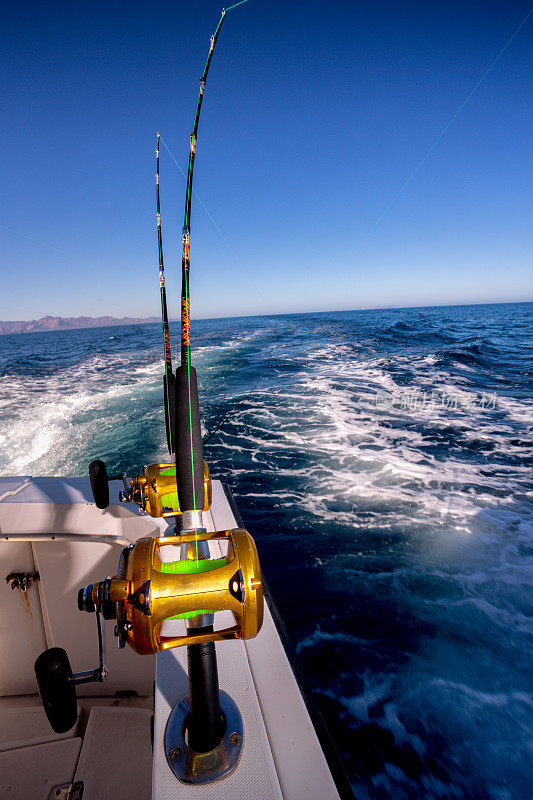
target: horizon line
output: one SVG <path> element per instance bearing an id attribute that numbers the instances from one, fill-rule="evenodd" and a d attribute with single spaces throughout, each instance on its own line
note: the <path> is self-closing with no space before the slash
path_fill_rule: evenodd
<path id="1" fill-rule="evenodd" d="M 443 308 L 458 308 L 474 306 L 479 306 L 533 304 L 533 299 L 527 300 L 500 301 L 465 303 L 448 303 L 414 306 L 384 306 L 353 308 L 340 308 L 324 310 L 301 311 L 255 314 L 247 314 L 224 316 L 191 317 L 191 321 L 238 319 L 246 319 L 268 317 L 300 316 L 316 314 L 327 314 L 374 311 L 386 311 Z M 111 314 L 105 314 L 93 317 L 87 314 L 83 314 L 76 317 L 64 317 L 60 315 L 46 314 L 38 319 L 24 320 L 0 320 L 0 324 L 11 322 L 38 322 L 46 318 L 73 319 L 99 319 L 107 317 L 119 321 L 127 319 L 138 319 L 138 322 L 125 322 L 123 326 L 139 324 L 147 324 L 158 325 L 160 320 L 153 321 L 156 315 L 151 315 L 147 317 L 134 317 L 130 315 L 116 317 Z M 14 333 L 0 333 L 1 336 L 18 335 L 25 333 L 50 333 L 63 332 L 68 329 L 55 329 L 40 331 L 22 331 Z M 169 323 L 179 323 L 179 318 L 170 318 Z M 121 327 L 117 325 L 101 325 L 100 327 Z M 72 328 L 71 330 L 84 330 L 88 328 Z"/>
<path id="2" fill-rule="evenodd" d="M 302 315 L 310 314 L 341 313 L 372 311 L 407 310 L 414 309 L 424 309 L 454 307 L 484 306 L 497 305 L 522 304 L 533 304 L 533 299 L 527 300 L 510 300 L 483 302 L 461 303 L 445 303 L 428 305 L 412 306 L 368 306 L 357 308 L 339 308 L 323 310 L 268 313 L 258 314 L 249 314 L 215 317 L 191 317 L 191 320 L 201 321 L 211 319 L 232 319 L 262 317 Z M 180 322 L 179 318 L 169 318 L 169 322 Z"/>

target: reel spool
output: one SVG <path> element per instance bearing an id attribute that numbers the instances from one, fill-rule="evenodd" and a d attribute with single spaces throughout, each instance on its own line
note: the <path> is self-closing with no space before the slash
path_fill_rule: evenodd
<path id="1" fill-rule="evenodd" d="M 263 619 L 263 595 L 261 575 L 257 551 L 254 540 L 244 528 L 218 532 L 165 537 L 146 537 L 122 551 L 117 576 L 79 589 L 78 608 L 89 612 L 101 610 L 106 619 L 116 615 L 117 623 L 115 633 L 122 647 L 127 642 L 138 654 L 153 654 L 173 647 L 232 639 L 251 639 L 259 633 Z M 218 611 L 232 611 L 236 624 L 221 630 L 195 633 L 189 628 L 188 635 L 176 636 L 161 636 L 162 623 L 168 619 L 186 619 L 202 614 L 212 614 Z M 228 542 L 227 556 L 217 559 L 190 558 L 169 563 L 161 560 L 159 550 L 165 545 L 192 544 L 217 540 Z"/>
<path id="2" fill-rule="evenodd" d="M 181 513 L 178 499 L 176 473 L 176 466 L 174 462 L 164 464 L 150 464 L 143 469 L 140 475 L 130 479 L 130 488 L 127 498 L 124 494 L 123 501 L 132 501 L 136 503 L 152 517 L 170 517 Z M 211 481 L 207 464 L 204 460 L 203 465 L 204 487 L 204 501 L 203 510 L 208 510 L 211 504 L 212 498 Z"/>
<path id="3" fill-rule="evenodd" d="M 128 479 L 125 475 L 120 474 L 107 476 L 105 462 L 99 460 L 91 462 L 89 466 L 89 472 L 94 500 L 98 508 L 103 509 L 109 507 L 109 491 L 108 482 L 112 480 L 122 480 L 124 487 L 119 496 L 121 502 L 134 502 L 143 510 L 153 517 L 172 517 L 182 513 L 179 506 L 175 463 L 167 463 L 151 464 L 143 468 L 140 475 Z M 211 504 L 212 498 L 211 480 L 207 464 L 204 460 L 203 467 L 204 501 L 203 510 L 208 510 Z"/>

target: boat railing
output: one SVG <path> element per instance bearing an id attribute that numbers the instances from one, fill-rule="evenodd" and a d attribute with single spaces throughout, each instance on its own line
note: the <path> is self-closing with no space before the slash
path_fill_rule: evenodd
<path id="1" fill-rule="evenodd" d="M 34 542 L 51 541 L 86 542 L 102 543 L 124 547 L 132 545 L 133 541 L 122 536 L 105 533 L 74 533 L 30 532 L 26 533 L 22 532 L 5 534 L 0 532 L 0 541 L 11 542 Z"/>

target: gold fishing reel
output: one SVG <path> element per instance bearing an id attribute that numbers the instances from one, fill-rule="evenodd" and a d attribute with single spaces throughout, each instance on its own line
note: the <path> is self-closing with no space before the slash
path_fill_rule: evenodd
<path id="1" fill-rule="evenodd" d="M 119 492 L 119 498 L 121 502 L 134 502 L 143 510 L 153 517 L 172 517 L 182 513 L 179 504 L 175 463 L 163 463 L 151 464 L 143 468 L 140 474 L 129 479 L 123 474 L 108 475 L 105 463 L 100 460 L 94 460 L 89 466 L 89 473 L 94 501 L 98 508 L 105 509 L 109 506 L 109 481 L 121 480 L 125 489 Z M 212 500 L 212 492 L 210 475 L 207 463 L 203 460 L 203 497 L 204 501 L 202 510 L 209 510 Z"/>
<path id="2" fill-rule="evenodd" d="M 263 591 L 259 561 L 255 541 L 244 528 L 224 531 L 165 537 L 146 537 L 122 551 L 116 577 L 92 584 L 80 590 L 78 600 L 79 610 L 102 611 L 104 618 L 117 618 L 115 633 L 122 647 L 127 642 L 138 654 L 152 654 L 177 646 L 231 639 L 249 639 L 256 636 L 261 628 L 263 619 Z M 161 633 L 164 620 L 187 620 L 199 615 L 214 614 L 222 611 L 232 612 L 234 624 L 219 630 L 195 633 L 190 628 L 188 634 L 168 636 Z M 220 558 L 196 558 L 198 543 L 216 541 L 228 543 L 226 555 Z M 172 562 L 163 562 L 160 552 L 162 546 L 191 544 L 187 549 L 190 557 Z"/>
<path id="3" fill-rule="evenodd" d="M 135 502 L 152 517 L 170 517 L 181 513 L 177 490 L 176 467 L 175 463 L 162 463 L 146 465 L 139 476 L 132 477 L 129 481 L 130 487 L 127 492 L 121 492 L 120 499 L 125 502 Z M 203 464 L 204 486 L 204 501 L 203 510 L 208 510 L 211 504 L 212 497 L 211 480 L 207 464 L 204 460 Z"/>

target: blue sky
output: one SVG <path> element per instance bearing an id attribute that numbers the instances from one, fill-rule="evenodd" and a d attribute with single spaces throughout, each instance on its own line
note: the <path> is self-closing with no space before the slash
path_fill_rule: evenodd
<path id="1" fill-rule="evenodd" d="M 196 317 L 532 299 L 533 137 L 533 14 L 403 191 L 396 194 L 531 8 L 531 2 L 286 2 L 251 0 L 228 14 L 215 53 L 200 124 L 194 185 L 222 233 L 222 237 L 197 202 L 193 202 L 191 244 L 192 316 Z M 221 9 L 221 2 L 125 3 L 4 3 L 1 23 L 0 216 L 0 319 L 28 319 L 46 315 L 150 315 L 159 313 L 155 212 L 155 134 L 159 130 L 184 170 L 200 75 Z M 184 180 L 163 147 L 161 155 L 161 198 L 170 317 L 176 317 L 179 269 L 179 239 L 183 218 Z"/>

